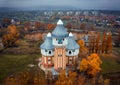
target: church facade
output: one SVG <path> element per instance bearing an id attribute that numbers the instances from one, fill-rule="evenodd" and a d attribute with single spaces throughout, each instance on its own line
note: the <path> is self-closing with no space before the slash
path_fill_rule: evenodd
<path id="1" fill-rule="evenodd" d="M 48 33 L 46 37 L 44 42 L 40 45 L 41 55 L 42 53 L 41 64 L 41 68 L 44 70 L 52 70 L 50 69 L 59 70 L 64 70 L 68 67 L 74 65 L 76 61 L 78 58 L 79 51 L 80 47 L 76 42 L 72 33 L 70 32 L 69 34 L 66 29 L 65 27 L 64 29 L 63 23 L 60 19 L 57 23 L 57 25 L 55 29 L 54 29 L 52 33 Z"/>

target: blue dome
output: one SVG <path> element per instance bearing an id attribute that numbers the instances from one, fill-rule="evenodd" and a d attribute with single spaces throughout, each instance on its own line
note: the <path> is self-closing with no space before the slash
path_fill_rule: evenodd
<path id="1" fill-rule="evenodd" d="M 50 37 L 46 37 L 45 41 L 44 42 L 40 47 L 41 49 L 52 50 L 54 49 L 54 46 L 52 44 L 52 38 Z"/>
<path id="2" fill-rule="evenodd" d="M 64 38 L 69 36 L 67 35 L 69 35 L 67 31 L 64 27 L 63 25 L 57 25 L 57 27 L 53 30 L 52 35 L 52 37 L 59 38 Z"/>
<path id="3" fill-rule="evenodd" d="M 65 47 L 69 50 L 73 50 L 81 48 L 80 47 L 76 42 L 72 36 L 68 37 L 68 45 Z"/>

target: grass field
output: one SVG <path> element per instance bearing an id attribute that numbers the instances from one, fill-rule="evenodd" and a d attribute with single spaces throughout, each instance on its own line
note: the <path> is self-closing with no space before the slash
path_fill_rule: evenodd
<path id="1" fill-rule="evenodd" d="M 42 56 L 39 54 L 30 54 L 32 55 L 28 54 L 26 54 L 22 55 L 24 54 L 19 55 L 11 54 L 10 55 L 6 54 L 0 54 L 0 82 L 1 82 L 7 77 L 13 74 L 19 73 L 20 72 L 28 68 L 31 68 L 27 66 L 30 64 L 33 64 L 37 66 L 38 62 L 37 63 L 36 59 Z M 120 72 L 120 55 L 119 57 L 120 53 L 120 48 L 114 48 L 114 52 L 113 53 L 115 54 L 106 54 L 108 55 L 104 54 L 100 55 L 101 58 L 103 63 L 102 62 L 101 68 L 102 66 L 102 72 L 101 70 L 102 74 L 103 74 L 115 72 Z"/>
<path id="2" fill-rule="evenodd" d="M 102 59 L 102 72 L 103 74 L 107 73 L 116 72 L 120 72 L 120 59 L 111 57 L 110 56 L 108 57 L 104 57 L 100 58 Z"/>
<path id="3" fill-rule="evenodd" d="M 102 60 L 102 72 L 103 74 L 107 73 L 116 72 L 120 72 L 120 48 L 114 48 L 113 50 L 113 54 L 104 54 L 100 55 Z"/>
<path id="4" fill-rule="evenodd" d="M 38 63 L 35 59 L 39 58 L 41 56 L 39 55 L 5 55 L 7 54 L 1 55 L 0 53 L 0 82 L 2 82 L 4 78 L 5 80 L 6 77 L 19 72 L 26 69 L 26 67 L 27 69 L 29 64 L 33 64 L 37 65 Z"/>

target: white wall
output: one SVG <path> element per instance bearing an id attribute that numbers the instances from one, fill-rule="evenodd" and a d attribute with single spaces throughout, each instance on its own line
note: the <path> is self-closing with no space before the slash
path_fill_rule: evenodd
<path id="1" fill-rule="evenodd" d="M 64 38 L 64 40 L 62 44 L 58 44 L 58 40 L 55 39 L 57 38 L 51 38 L 53 39 L 52 42 L 54 46 L 65 46 L 69 43 L 68 42 L 67 38 Z"/>
<path id="2" fill-rule="evenodd" d="M 41 54 L 45 56 L 53 56 L 54 55 L 54 51 L 52 50 L 47 50 L 47 51 L 46 53 L 44 49 L 41 49 Z M 49 54 L 49 51 L 51 51 L 51 54 Z"/>
<path id="3" fill-rule="evenodd" d="M 67 50 L 66 53 L 67 56 L 75 56 L 79 54 L 79 49 L 76 49 L 74 53 L 73 50 Z M 71 51 L 71 54 L 69 54 L 69 51 Z"/>

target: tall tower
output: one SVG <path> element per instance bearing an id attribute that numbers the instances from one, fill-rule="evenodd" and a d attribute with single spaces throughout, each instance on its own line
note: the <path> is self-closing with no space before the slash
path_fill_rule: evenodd
<path id="1" fill-rule="evenodd" d="M 62 70 L 66 69 L 67 60 L 66 53 L 66 46 L 68 43 L 67 39 L 69 35 L 66 29 L 64 28 L 63 23 L 60 19 L 57 23 L 57 25 L 55 29 L 53 30 L 52 35 L 52 42 L 54 46 L 54 61 L 53 59 L 54 65 L 54 69 L 59 70 L 57 69 L 62 69 Z"/>
<path id="2" fill-rule="evenodd" d="M 42 58 L 42 65 L 46 68 L 52 67 L 53 66 L 53 62 L 54 50 L 54 46 L 52 44 L 52 40 L 51 33 L 48 33 L 44 43 L 40 46 L 41 50 Z"/>

